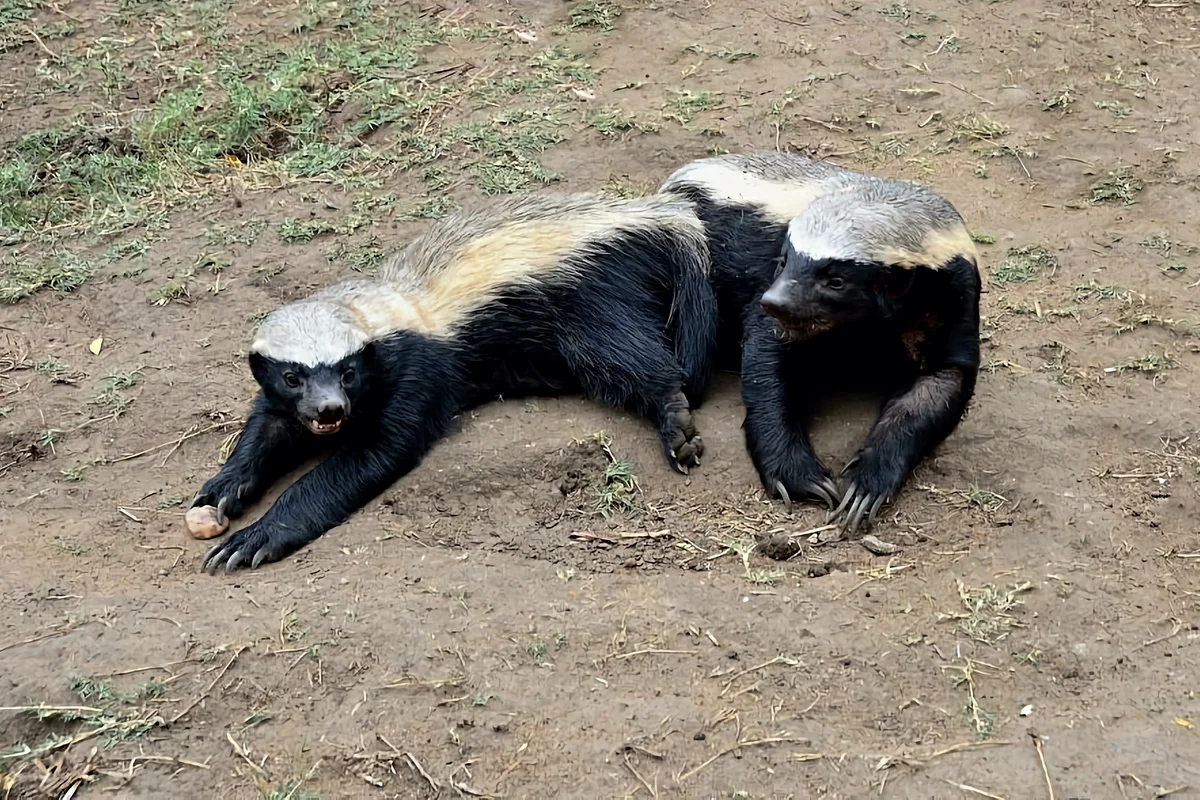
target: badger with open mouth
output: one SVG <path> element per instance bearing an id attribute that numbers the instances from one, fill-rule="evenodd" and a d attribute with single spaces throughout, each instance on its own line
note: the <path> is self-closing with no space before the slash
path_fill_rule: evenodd
<path id="1" fill-rule="evenodd" d="M 914 184 L 870 176 L 792 154 L 766 152 L 715 157 L 690 163 L 671 176 L 661 190 L 692 199 L 708 231 L 723 343 L 739 342 L 747 446 L 765 487 L 785 499 L 806 497 L 827 503 L 845 532 L 853 532 L 899 492 L 914 468 L 957 427 L 973 394 L 980 361 L 979 322 L 980 279 L 975 246 L 958 212 L 945 198 Z M 889 395 L 863 446 L 842 471 L 843 485 L 839 486 L 814 452 L 805 427 L 815 396 L 837 378 L 884 388 Z"/>
<path id="2" fill-rule="evenodd" d="M 330 445 L 332 454 L 286 490 L 264 516 L 214 547 L 205 558 L 205 569 L 252 567 L 287 556 L 327 532 L 418 465 L 460 412 L 501 396 L 552 395 L 580 391 L 590 398 L 637 412 L 656 425 L 667 461 L 680 473 L 698 465 L 704 448 L 690 415 L 709 387 L 716 342 L 716 299 L 708 281 L 709 259 L 703 226 L 690 204 L 670 195 L 620 201 L 599 195 L 542 194 L 505 198 L 446 218 L 412 242 L 374 278 L 344 282 L 272 312 L 259 327 L 248 360 L 260 390 L 236 447 L 220 471 L 203 486 L 192 506 L 210 508 L 219 525 L 237 516 L 288 471 Z"/>

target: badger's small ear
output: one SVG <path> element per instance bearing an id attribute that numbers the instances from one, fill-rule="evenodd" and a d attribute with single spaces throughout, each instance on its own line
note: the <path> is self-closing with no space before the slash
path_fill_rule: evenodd
<path id="1" fill-rule="evenodd" d="M 265 356 L 256 352 L 250 352 L 248 359 L 251 373 L 259 384 L 264 386 L 269 382 L 270 360 Z"/>
<path id="2" fill-rule="evenodd" d="M 376 349 L 376 343 L 373 341 L 368 341 L 363 347 L 361 351 L 362 362 L 366 365 L 370 365 L 374 363 L 377 354 Z"/>

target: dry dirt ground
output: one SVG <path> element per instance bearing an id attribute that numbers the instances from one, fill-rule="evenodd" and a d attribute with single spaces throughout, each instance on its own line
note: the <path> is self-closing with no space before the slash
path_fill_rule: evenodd
<path id="1" fill-rule="evenodd" d="M 442 6 L 374 1 L 0 0 L 0 294 L 0 608 L 0 797 L 247 797 L 867 797 L 1143 798 L 1200 795 L 1200 701 L 1195 694 L 1200 627 L 1198 284 L 1200 6 L 1193 2 L 980 0 L 712 2 L 485 2 Z M 973 410 L 872 531 L 900 549 L 890 557 L 803 537 L 791 561 L 770 560 L 755 544 L 822 525 L 820 509 L 785 510 L 762 496 L 742 444 L 736 378 L 727 374 L 698 416 L 710 452 L 689 478 L 670 473 L 641 421 L 576 399 L 498 402 L 469 415 L 420 467 L 347 523 L 288 561 L 231 576 L 198 573 L 206 545 L 186 537 L 183 505 L 217 466 L 255 387 L 242 359 L 252 328 L 266 310 L 379 261 L 455 203 L 543 186 L 640 193 L 690 159 L 713 152 L 779 147 L 929 184 L 957 204 L 982 244 L 984 368 Z M 833 398 L 818 422 L 817 447 L 837 466 L 851 454 L 873 416 L 873 398 Z"/>

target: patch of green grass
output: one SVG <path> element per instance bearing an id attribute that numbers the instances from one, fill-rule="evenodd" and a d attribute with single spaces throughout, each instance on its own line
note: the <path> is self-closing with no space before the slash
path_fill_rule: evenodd
<path id="1" fill-rule="evenodd" d="M 528 60 L 528 65 L 538 72 L 538 77 L 530 84 L 526 84 L 526 88 L 546 88 L 561 84 L 591 84 L 595 79 L 595 71 L 583 55 L 565 46 L 557 46 L 541 51 Z"/>
<path id="2" fill-rule="evenodd" d="M 77 465 L 68 469 L 60 470 L 60 478 L 63 483 L 73 483 L 82 481 L 88 465 Z"/>
<path id="3" fill-rule="evenodd" d="M 397 219 L 404 221 L 413 221 L 427 219 L 438 219 L 458 208 L 458 204 L 452 199 L 447 197 L 432 197 L 412 205 L 397 215 Z"/>
<path id="4" fill-rule="evenodd" d="M 161 306 L 190 297 L 189 281 L 191 276 L 190 274 L 183 277 L 169 280 L 158 286 L 150 297 L 149 302 L 156 306 Z"/>
<path id="5" fill-rule="evenodd" d="M 1126 305 L 1132 304 L 1136 298 L 1145 301 L 1144 297 L 1119 285 L 1104 283 L 1092 279 L 1074 288 L 1075 297 L 1077 302 L 1117 300 Z"/>
<path id="6" fill-rule="evenodd" d="M 102 407 L 114 415 L 121 415 L 127 408 L 132 401 L 122 392 L 139 384 L 142 378 L 142 372 L 140 367 L 130 372 L 117 372 L 111 373 L 100 382 L 93 403 Z"/>
<path id="7" fill-rule="evenodd" d="M 641 197 L 651 194 L 655 191 L 656 184 L 652 181 L 635 181 L 626 176 L 611 175 L 600 191 L 604 194 L 623 199 L 629 199 Z"/>
<path id="8" fill-rule="evenodd" d="M 33 369 L 35 373 L 47 376 L 52 381 L 58 381 L 63 374 L 67 373 L 70 369 L 66 363 L 58 359 L 52 358 L 40 359 L 34 362 Z"/>
<path id="9" fill-rule="evenodd" d="M 635 516 L 641 512 L 640 492 L 641 488 L 629 462 L 624 459 L 617 459 L 610 462 L 606 468 L 600 483 L 593 490 L 594 494 L 592 514 L 608 520 L 616 514 L 627 516 Z"/>
<path id="10" fill-rule="evenodd" d="M 1001 286 L 1009 284 L 1030 282 L 1046 271 L 1056 269 L 1058 264 L 1057 258 L 1044 247 L 1037 245 L 1009 249 L 1005 259 L 990 270 L 990 278 L 993 283 Z"/>
<path id="11" fill-rule="evenodd" d="M 1072 113 L 1073 105 L 1077 98 L 1073 87 L 1065 87 L 1056 94 L 1043 102 L 1042 111 L 1056 111 L 1062 116 Z"/>
<path id="12" fill-rule="evenodd" d="M 959 630 L 973 640 L 991 644 L 1003 637 L 1010 630 L 1020 624 L 1011 612 L 1024 604 L 1018 597 L 1033 588 L 1030 582 L 1015 584 L 1007 588 L 1002 588 L 989 584 L 977 589 L 970 589 L 959 579 L 957 585 L 960 599 L 966 612 L 954 616 L 959 622 Z"/>
<path id="13" fill-rule="evenodd" d="M 1156 373 L 1173 368 L 1177 366 L 1176 360 L 1166 353 L 1158 354 L 1151 353 L 1146 355 L 1130 357 L 1113 367 L 1105 368 L 1106 373 L 1142 372 L 1147 373 Z"/>
<path id="14" fill-rule="evenodd" d="M 377 240 L 373 237 L 366 242 L 350 245 L 339 242 L 325 249 L 324 255 L 330 262 L 341 262 L 354 271 L 370 274 L 374 273 L 386 257 L 387 253 Z"/>
<path id="15" fill-rule="evenodd" d="M 206 240 L 209 245 L 222 245 L 227 246 L 236 244 L 247 245 L 253 243 L 267 226 L 266 221 L 261 219 L 253 219 L 231 224 L 216 222 L 209 223 L 206 228 Z"/>
<path id="16" fill-rule="evenodd" d="M 1086 201 L 1088 205 L 1117 204 L 1129 207 L 1137 202 L 1137 196 L 1144 188 L 1144 182 L 1131 174 L 1127 168 L 1120 168 L 1096 180 L 1090 187 Z"/>
<path id="17" fill-rule="evenodd" d="M 1001 138 L 1009 134 L 1011 129 L 1008 125 L 992 118 L 986 114 L 979 113 L 977 114 L 969 114 L 957 120 L 953 125 L 951 141 L 960 141 L 966 139 L 985 141 L 990 141 Z"/>
<path id="18" fill-rule="evenodd" d="M 996 240 L 995 236 L 992 235 L 985 232 L 972 230 L 969 234 L 973 242 L 988 245 L 995 244 Z"/>
<path id="19" fill-rule="evenodd" d="M 0 303 L 15 303 L 48 289 L 60 298 L 79 288 L 94 274 L 96 266 L 93 262 L 72 252 L 59 252 L 42 259 L 11 258 L 0 260 Z"/>
<path id="20" fill-rule="evenodd" d="M 895 136 L 880 141 L 875 144 L 875 150 L 882 155 L 894 158 L 901 156 L 906 152 L 911 142 L 903 137 Z"/>
<path id="21" fill-rule="evenodd" d="M 548 652 L 548 647 L 546 643 L 540 640 L 533 640 L 527 647 L 527 652 L 534 663 L 538 665 L 542 664 Z"/>
<path id="22" fill-rule="evenodd" d="M 500 113 L 487 122 L 471 123 L 450 131 L 450 136 L 468 147 L 479 158 L 471 169 L 477 185 L 483 193 L 491 195 L 522 191 L 534 183 L 548 184 L 558 180 L 558 176 L 540 163 L 537 156 L 549 146 L 566 140 L 562 122 L 553 111 L 515 108 Z"/>
<path id="23" fill-rule="evenodd" d="M 1130 105 L 1113 100 L 1095 101 L 1095 107 L 1100 110 L 1104 110 L 1110 112 L 1116 119 L 1123 119 L 1129 117 L 1132 113 L 1132 108 Z"/>
<path id="24" fill-rule="evenodd" d="M 593 28 L 606 32 L 614 30 L 616 21 L 622 14 L 621 7 L 605 0 L 598 0 L 594 2 L 587 2 L 570 10 L 566 29 Z"/>
<path id="25" fill-rule="evenodd" d="M 617 106 L 607 106 L 595 110 L 588 117 L 588 125 L 604 136 L 615 137 L 622 133 L 634 130 L 648 130 L 639 124 L 631 113 Z"/>
<path id="26" fill-rule="evenodd" d="M 289 244 L 308 242 L 318 237 L 330 234 L 350 234 L 369 223 L 369 219 L 361 215 L 353 214 L 342 217 L 315 219 L 307 221 L 302 221 L 291 218 L 286 218 L 279 224 L 278 231 L 280 239 Z"/>
<path id="27" fill-rule="evenodd" d="M 723 101 L 723 93 L 703 90 L 698 91 L 687 89 L 672 89 L 667 91 L 667 100 L 663 108 L 662 115 L 665 119 L 676 121 L 686 128 L 690 126 L 698 114 L 715 109 L 720 106 Z"/>

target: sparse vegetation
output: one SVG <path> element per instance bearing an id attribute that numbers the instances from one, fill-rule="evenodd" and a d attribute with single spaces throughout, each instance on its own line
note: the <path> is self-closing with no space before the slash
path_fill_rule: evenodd
<path id="1" fill-rule="evenodd" d="M 1087 201 L 1088 205 L 1115 204 L 1127 206 L 1136 204 L 1138 195 L 1144 188 L 1144 182 L 1135 176 L 1126 168 L 1120 168 L 1095 181 L 1090 187 Z"/>
<path id="2" fill-rule="evenodd" d="M 990 277 L 993 283 L 1002 286 L 1012 283 L 1026 283 L 1032 281 L 1044 273 L 1056 269 L 1058 265 L 1057 258 L 1044 247 L 1039 245 L 1009 248 L 1006 258 L 990 270 Z"/>

